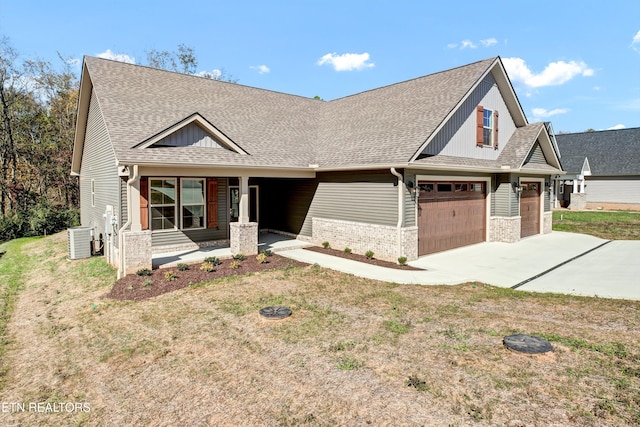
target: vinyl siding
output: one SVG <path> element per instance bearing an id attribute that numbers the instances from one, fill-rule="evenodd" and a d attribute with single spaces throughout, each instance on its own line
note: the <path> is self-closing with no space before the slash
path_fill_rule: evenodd
<path id="1" fill-rule="evenodd" d="M 228 239 L 228 217 L 227 194 L 228 192 L 227 179 L 218 179 L 218 223 L 219 225 L 217 229 L 182 230 L 164 231 L 152 232 L 152 247 L 186 244 L 194 242 L 202 242 L 214 240 Z"/>
<path id="2" fill-rule="evenodd" d="M 90 102 L 80 172 L 80 194 L 81 222 L 83 226 L 95 227 L 97 236 L 104 233 L 105 226 L 103 216 L 107 205 L 112 205 L 117 216 L 121 216 L 119 199 L 120 195 L 120 189 L 118 173 L 115 163 L 115 156 L 108 133 L 95 93 L 92 92 Z M 95 207 L 91 202 L 91 179 L 95 181 Z M 123 218 L 118 218 L 119 225 Z"/>
<path id="3" fill-rule="evenodd" d="M 405 227 L 416 226 L 416 200 L 413 199 L 409 190 L 406 186 L 409 181 L 413 182 L 415 186 L 417 186 L 417 182 L 415 173 L 405 171 L 404 178 L 405 185 L 404 198 L 404 215 L 403 226 Z"/>
<path id="4" fill-rule="evenodd" d="M 445 155 L 493 160 L 497 159 L 516 129 L 515 125 L 493 76 L 489 74 L 463 103 L 425 149 L 422 154 L 431 155 Z M 480 104 L 486 109 L 497 110 L 499 114 L 498 126 L 499 130 L 498 149 L 476 146 L 476 108 Z"/>
<path id="5" fill-rule="evenodd" d="M 640 204 L 640 177 L 634 176 L 627 176 L 625 177 L 586 177 L 585 190 L 587 202 L 614 203 L 623 203 Z"/>
<path id="6" fill-rule="evenodd" d="M 540 144 L 536 142 L 534 146 L 527 157 L 524 163 L 526 164 L 530 163 L 537 164 L 546 164 L 548 163 L 541 148 Z"/>
<path id="7" fill-rule="evenodd" d="M 217 148 L 224 148 L 224 146 L 222 145 L 213 138 L 201 127 L 194 123 L 191 123 L 153 144 L 153 146 L 163 146 L 182 147 L 191 146 Z"/>
<path id="8" fill-rule="evenodd" d="M 497 174 L 494 183 L 494 191 L 491 200 L 491 216 L 513 217 L 519 215 L 519 211 L 517 195 L 512 189 L 511 178 L 510 174 Z"/>
<path id="9" fill-rule="evenodd" d="M 127 186 L 126 184 L 128 179 L 125 177 L 120 177 L 120 200 L 121 202 L 120 207 L 120 211 L 121 223 L 124 224 L 128 220 L 127 203 L 128 203 L 127 196 Z"/>

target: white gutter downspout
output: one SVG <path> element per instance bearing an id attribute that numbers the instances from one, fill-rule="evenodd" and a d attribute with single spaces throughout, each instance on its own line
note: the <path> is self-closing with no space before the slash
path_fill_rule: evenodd
<path id="1" fill-rule="evenodd" d="M 118 233 L 119 243 L 119 261 L 117 278 L 119 279 L 124 276 L 124 262 L 125 258 L 124 255 L 125 251 L 123 239 L 123 233 L 131 224 L 131 219 L 132 215 L 131 210 L 131 187 L 133 183 L 137 181 L 138 177 L 138 165 L 133 165 L 133 176 L 126 182 L 127 188 L 127 222 L 120 228 Z"/>
<path id="2" fill-rule="evenodd" d="M 400 173 L 399 174 L 393 166 L 390 170 L 391 173 L 398 178 L 398 214 L 397 233 L 397 237 L 398 257 L 404 256 L 402 248 L 402 235 L 401 237 L 404 211 L 404 188 L 403 177 Z"/>

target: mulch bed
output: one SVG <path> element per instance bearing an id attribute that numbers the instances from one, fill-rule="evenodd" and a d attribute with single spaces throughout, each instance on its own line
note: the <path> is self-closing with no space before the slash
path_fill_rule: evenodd
<path id="1" fill-rule="evenodd" d="M 402 265 L 392 262 L 380 260 L 374 258 L 370 259 L 363 255 L 351 253 L 346 253 L 340 250 L 330 248 L 326 248 L 314 246 L 310 246 L 303 249 L 343 258 L 383 267 L 404 270 L 425 270 L 420 268 L 407 265 Z"/>
<path id="2" fill-rule="evenodd" d="M 248 256 L 236 270 L 231 268 L 232 259 L 224 259 L 220 265 L 216 266 L 213 272 L 200 271 L 201 263 L 190 265 L 190 269 L 185 271 L 179 271 L 177 267 L 157 269 L 153 270 L 150 276 L 139 276 L 135 274 L 128 275 L 118 280 L 105 298 L 119 300 L 144 300 L 187 287 L 192 284 L 200 283 L 230 276 L 286 268 L 307 266 L 307 264 L 274 254 L 267 258 L 267 262 L 263 264 L 258 263 L 255 256 Z M 177 277 L 173 280 L 169 281 L 165 279 L 165 273 L 173 271 Z"/>

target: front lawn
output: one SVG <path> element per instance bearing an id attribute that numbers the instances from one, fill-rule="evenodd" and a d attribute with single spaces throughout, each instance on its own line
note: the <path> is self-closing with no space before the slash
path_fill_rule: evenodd
<path id="1" fill-rule="evenodd" d="M 456 286 L 399 285 L 363 279 L 315 266 L 289 268 L 217 279 L 140 301 L 122 301 L 106 298 L 115 281 L 115 272 L 99 258 L 67 261 L 65 233 L 22 245 L 20 262 L 29 262 L 28 270 L 19 275 L 18 294 L 6 332 L 4 387 L 0 389 L 0 402 L 86 403 L 80 410 L 51 412 L 16 411 L 0 413 L 1 425 L 264 425 L 268 426 L 403 425 L 497 425 L 629 426 L 640 424 L 640 302 L 522 292 L 472 283 Z M 528 356 L 509 351 L 501 344 L 504 336 L 518 333 L 535 334 L 551 341 L 555 351 L 542 356 Z M 294 312 L 284 320 L 266 320 L 258 314 L 261 307 L 284 304 Z"/>
<path id="2" fill-rule="evenodd" d="M 611 240 L 640 240 L 640 212 L 609 212 L 587 211 L 574 212 L 572 211 L 553 211 L 553 230 L 579 233 L 592 235 L 601 238 Z"/>

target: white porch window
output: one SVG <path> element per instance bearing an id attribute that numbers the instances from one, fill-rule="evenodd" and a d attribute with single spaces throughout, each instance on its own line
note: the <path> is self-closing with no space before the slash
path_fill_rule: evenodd
<path id="1" fill-rule="evenodd" d="M 205 219 L 205 179 L 197 178 L 199 179 L 181 179 L 181 209 L 182 229 L 198 229 L 205 228 L 206 224 Z"/>
<path id="2" fill-rule="evenodd" d="M 177 214 L 176 209 L 176 178 L 160 178 L 158 179 L 149 179 L 151 230 L 172 230 L 176 228 L 176 220 Z"/>

